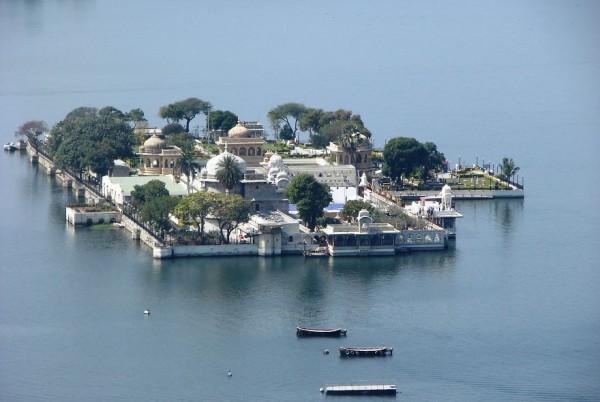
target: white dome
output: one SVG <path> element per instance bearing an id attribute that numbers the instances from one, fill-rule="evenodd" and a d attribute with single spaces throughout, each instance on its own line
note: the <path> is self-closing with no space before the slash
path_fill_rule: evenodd
<path id="1" fill-rule="evenodd" d="M 274 168 L 279 168 L 283 167 L 283 160 L 281 156 L 276 153 L 274 154 L 273 154 L 269 160 L 269 167 Z"/>
<path id="2" fill-rule="evenodd" d="M 216 176 L 216 174 L 219 169 L 219 165 L 222 160 L 229 156 L 234 158 L 238 163 L 241 171 L 244 175 L 247 170 L 246 162 L 240 157 L 228 152 L 229 151 L 224 151 L 224 152 L 212 158 L 207 162 L 206 167 L 207 174 L 210 176 Z"/>
<path id="3" fill-rule="evenodd" d="M 280 179 L 285 178 L 289 180 L 289 175 L 284 171 L 279 172 L 276 176 L 276 179 Z"/>

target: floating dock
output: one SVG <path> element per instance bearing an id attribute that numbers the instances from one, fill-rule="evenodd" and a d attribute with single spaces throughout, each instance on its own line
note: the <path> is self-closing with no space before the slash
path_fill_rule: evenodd
<path id="1" fill-rule="evenodd" d="M 352 385 L 328 385 L 319 389 L 322 393 L 334 395 L 397 395 L 396 384 L 372 384 L 356 385 L 350 384 Z"/>

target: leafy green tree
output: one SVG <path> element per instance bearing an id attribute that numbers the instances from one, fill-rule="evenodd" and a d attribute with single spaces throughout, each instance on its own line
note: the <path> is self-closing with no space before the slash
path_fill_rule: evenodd
<path id="1" fill-rule="evenodd" d="M 233 189 L 238 182 L 242 180 L 244 175 L 241 168 L 240 164 L 236 158 L 232 154 L 227 154 L 217 163 L 216 178 L 226 189 L 227 194 Z"/>
<path id="2" fill-rule="evenodd" d="M 427 161 L 425 168 L 428 170 L 433 170 L 438 171 L 442 169 L 445 158 L 444 154 L 438 151 L 435 143 L 431 142 L 424 142 L 423 145 L 428 154 Z"/>
<path id="3" fill-rule="evenodd" d="M 168 144 L 176 146 L 183 150 L 189 150 L 193 151 L 195 144 L 195 139 L 193 135 L 184 131 L 180 131 L 182 132 L 173 133 L 165 140 Z"/>
<path id="4" fill-rule="evenodd" d="M 175 208 L 174 212 L 174 216 L 178 218 L 183 225 L 195 225 L 197 229 L 197 233 L 201 240 L 202 245 L 204 242 L 204 230 L 206 217 L 214 211 L 220 200 L 220 194 L 215 192 L 196 192 L 182 198 Z"/>
<path id="5" fill-rule="evenodd" d="M 403 137 L 397 137 L 388 141 L 384 148 L 383 153 L 384 164 L 382 171 L 384 175 L 394 178 L 402 176 L 408 176 L 414 173 L 422 166 L 427 166 L 428 158 L 428 153 L 424 146 L 420 142 L 413 138 Z"/>
<path id="6" fill-rule="evenodd" d="M 134 189 L 131 193 L 131 198 L 133 206 L 137 208 L 141 208 L 145 204 L 155 199 L 162 197 L 169 196 L 169 192 L 166 188 L 165 183 L 159 180 L 152 180 L 143 185 L 134 185 Z"/>
<path id="7" fill-rule="evenodd" d="M 130 110 L 125 116 L 126 120 L 132 122 L 134 130 L 140 127 L 141 124 L 146 123 L 147 123 L 147 119 L 145 117 L 144 112 L 139 108 L 138 108 Z"/>
<path id="8" fill-rule="evenodd" d="M 49 132 L 48 126 L 46 122 L 38 120 L 35 120 L 26 122 L 19 127 L 15 132 L 15 137 L 25 137 L 28 141 L 33 147 L 37 148 L 40 141 L 40 137 Z"/>
<path id="9" fill-rule="evenodd" d="M 278 134 L 278 138 L 281 140 L 286 141 L 294 140 L 295 136 L 292 130 L 289 126 L 285 125 L 280 130 Z"/>
<path id="10" fill-rule="evenodd" d="M 341 212 L 345 219 L 349 222 L 355 221 L 360 211 L 364 209 L 368 210 L 371 215 L 375 210 L 374 206 L 370 203 L 366 201 L 360 200 L 348 200 L 345 204 Z"/>
<path id="11" fill-rule="evenodd" d="M 305 112 L 300 115 L 299 120 L 299 126 L 300 130 L 308 132 L 311 139 L 315 133 L 318 133 L 321 127 L 321 120 L 325 113 L 322 109 L 308 108 Z"/>
<path id="12" fill-rule="evenodd" d="M 168 123 L 176 123 L 182 120 L 185 120 L 185 131 L 189 132 L 190 123 L 199 113 L 208 113 L 208 111 L 212 106 L 210 103 L 197 98 L 190 98 L 160 107 L 159 112 L 159 117 L 166 119 Z"/>
<path id="13" fill-rule="evenodd" d="M 326 184 L 320 183 L 311 175 L 307 174 L 298 174 L 293 176 L 286 190 L 286 195 L 292 203 L 296 205 L 300 217 L 311 231 L 314 231 L 316 224 L 318 218 L 324 215 L 324 208 L 328 206 L 333 200 L 329 188 Z"/>
<path id="14" fill-rule="evenodd" d="M 116 119 L 124 120 L 126 116 L 125 115 L 124 113 L 117 109 L 111 106 L 107 106 L 98 110 L 98 115 L 101 116 L 107 116 Z"/>
<path id="15" fill-rule="evenodd" d="M 185 129 L 181 124 L 177 123 L 169 123 L 161 129 L 161 132 L 164 137 L 170 137 L 177 134 L 186 133 Z"/>
<path id="16" fill-rule="evenodd" d="M 282 128 L 285 126 L 292 132 L 293 138 L 297 138 L 299 120 L 302 114 L 306 112 L 307 108 L 303 104 L 297 103 L 287 103 L 278 106 L 268 112 L 267 116 L 274 132 L 280 133 Z"/>
<path id="17" fill-rule="evenodd" d="M 370 138 L 372 133 L 365 127 L 360 115 L 354 114 L 351 110 L 339 109 L 335 111 L 325 112 L 320 109 L 309 109 L 301 116 L 300 123 L 300 128 L 309 131 L 313 146 L 320 148 L 324 148 L 331 142 L 338 142 L 342 139 L 350 151 L 354 150 L 361 138 Z"/>
<path id="18" fill-rule="evenodd" d="M 225 134 L 238 123 L 238 116 L 231 112 L 227 111 L 216 110 L 210 112 L 209 117 L 209 128 L 212 130 L 220 130 Z"/>
<path id="19" fill-rule="evenodd" d="M 517 166 L 512 158 L 504 157 L 500 166 L 500 171 L 501 171 L 500 175 L 501 179 L 506 181 L 508 183 L 511 177 L 515 175 L 521 168 Z"/>
<path id="20" fill-rule="evenodd" d="M 140 218 L 145 222 L 149 222 L 159 230 L 162 231 L 169 231 L 172 226 L 170 215 L 180 200 L 176 197 L 168 196 L 161 196 L 152 199 L 148 202 L 144 203 L 139 212 Z"/>
<path id="21" fill-rule="evenodd" d="M 222 243 L 226 244 L 230 244 L 230 235 L 241 223 L 248 222 L 250 215 L 252 212 L 252 203 L 246 200 L 241 196 L 236 194 L 226 195 L 219 194 L 219 201 L 213 211 L 213 214 L 217 221 L 220 230 Z"/>
<path id="22" fill-rule="evenodd" d="M 132 157 L 132 148 L 135 142 L 133 130 L 124 119 L 119 111 L 111 107 L 101 109 L 102 113 L 94 108 L 86 108 L 82 107 L 74 110 L 68 114 L 66 118 L 54 126 L 50 133 L 48 144 L 48 150 L 55 162 L 60 168 L 78 171 L 87 168 L 100 175 L 106 175 L 113 165 L 114 159 Z"/>

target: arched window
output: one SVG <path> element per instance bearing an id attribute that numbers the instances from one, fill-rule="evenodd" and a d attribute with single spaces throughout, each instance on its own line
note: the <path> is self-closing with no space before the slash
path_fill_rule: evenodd
<path id="1" fill-rule="evenodd" d="M 151 161 L 149 158 L 145 160 L 145 167 L 150 168 L 151 166 Z"/>
<path id="2" fill-rule="evenodd" d="M 251 148 L 248 149 L 248 156 L 254 156 L 255 154 L 255 149 L 251 147 Z"/>
<path id="3" fill-rule="evenodd" d="M 159 163 L 158 159 L 154 159 L 152 163 L 152 167 L 160 167 L 159 164 Z"/>
<path id="4" fill-rule="evenodd" d="M 237 148 L 231 148 L 230 152 L 235 155 L 238 155 L 238 151 Z"/>
<path id="5" fill-rule="evenodd" d="M 239 156 L 246 156 L 247 154 L 246 148 L 242 147 L 239 150 Z"/>
<path id="6" fill-rule="evenodd" d="M 261 154 L 261 149 L 262 148 L 258 147 L 256 153 L 257 156 L 260 156 Z"/>
<path id="7" fill-rule="evenodd" d="M 356 163 L 358 164 L 362 163 L 362 158 L 360 154 L 359 153 L 356 157 Z"/>

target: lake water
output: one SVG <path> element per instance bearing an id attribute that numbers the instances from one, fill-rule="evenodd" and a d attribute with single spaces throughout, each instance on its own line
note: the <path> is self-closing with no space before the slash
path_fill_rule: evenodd
<path id="1" fill-rule="evenodd" d="M 300 257 L 153 260 L 149 250 L 120 229 L 73 229 L 66 225 L 64 208 L 73 196 L 17 152 L 0 156 L 2 205 L 0 219 L 0 401 L 11 401 L 320 400 L 319 388 L 327 382 L 393 381 L 401 392 L 396 400 L 419 401 L 445 400 L 590 401 L 600 399 L 600 262 L 598 153 L 600 143 L 600 4 L 594 1 L 420 2 L 304 2 L 294 8 L 275 1 L 192 2 L 40 1 L 0 0 L 0 136 L 8 143 L 19 124 L 35 118 L 54 124 L 75 107 L 112 105 L 123 110 L 141 107 L 152 125 L 165 125 L 156 115 L 159 106 L 194 95 L 245 119 L 266 121 L 267 110 L 291 100 L 330 110 L 344 107 L 360 114 L 380 147 L 386 139 L 401 135 L 435 142 L 453 164 L 513 157 L 525 178 L 526 200 L 458 202 L 462 214 L 456 244 L 446 251 L 377 258 L 303 261 Z M 375 359 L 340 359 L 338 346 L 392 345 L 394 356 Z M 296 325 L 347 327 L 347 339 L 297 339 Z"/>

